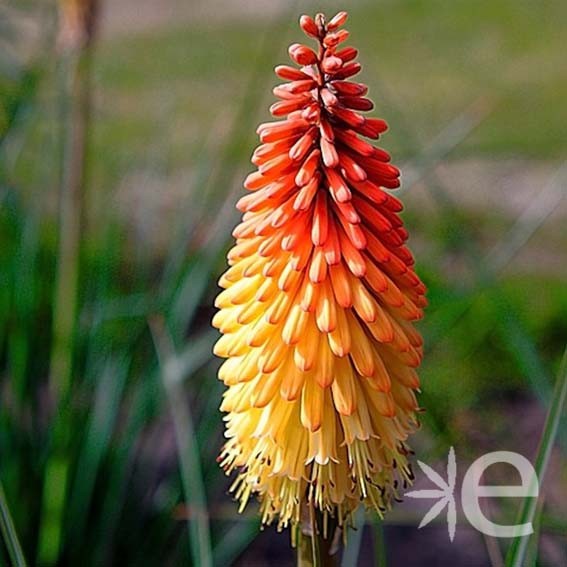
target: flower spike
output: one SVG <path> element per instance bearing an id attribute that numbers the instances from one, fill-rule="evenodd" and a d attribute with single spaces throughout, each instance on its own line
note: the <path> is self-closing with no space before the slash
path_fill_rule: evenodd
<path id="1" fill-rule="evenodd" d="M 366 85 L 351 80 L 361 69 L 355 48 L 342 46 L 349 34 L 342 28 L 348 14 L 341 12 L 327 22 L 322 14 L 300 18 L 301 29 L 318 43 L 316 49 L 296 43 L 288 49 L 295 66 L 279 65 L 274 72 L 285 82 L 273 89 L 278 101 L 269 109 L 278 120 L 259 125 L 257 132 L 261 141 L 251 160 L 257 168 L 243 183 L 248 192 L 237 204 L 244 217 L 234 231 L 236 243 L 228 255 L 229 268 L 221 278 L 214 325 L 224 334 L 215 345 L 215 354 L 226 359 L 218 374 L 227 386 L 221 408 L 226 413 L 226 443 L 219 459 L 227 473 L 238 472 L 232 490 L 243 508 L 253 493 L 260 499 L 263 523 L 277 522 L 279 529 L 299 522 L 308 506 L 340 526 L 349 521 L 360 502 L 382 514 L 398 496 L 396 487 L 412 481 L 406 438 L 418 427 L 416 392 L 420 386 L 416 370 L 422 358 L 422 339 L 412 323 L 423 316 L 425 287 L 413 269 L 414 259 L 406 246 L 407 234 L 399 215 L 403 205 L 389 192 L 399 186 L 399 170 L 391 164 L 389 154 L 366 139 L 377 140 L 388 128 L 383 120 L 363 114 L 373 108 Z"/>

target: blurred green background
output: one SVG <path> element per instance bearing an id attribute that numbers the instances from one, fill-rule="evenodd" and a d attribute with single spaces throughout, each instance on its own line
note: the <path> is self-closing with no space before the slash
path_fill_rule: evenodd
<path id="1" fill-rule="evenodd" d="M 234 209 L 256 140 L 255 126 L 268 118 L 274 65 L 287 62 L 287 45 L 304 39 L 296 23 L 300 14 L 349 9 L 350 43 L 360 50 L 361 80 L 369 85 L 377 115 L 388 120 L 391 129 L 382 142 L 402 169 L 404 214 L 419 272 L 429 288 L 430 307 L 420 327 L 427 341 L 422 373 L 423 428 L 412 443 L 420 460 L 443 468 L 449 446 L 454 445 L 462 474 L 471 461 L 487 451 L 512 450 L 534 461 L 552 399 L 559 363 L 567 338 L 567 74 L 565 65 L 567 5 L 563 0 L 413 0 L 353 1 L 348 3 L 214 0 L 102 0 L 96 20 L 98 32 L 88 47 L 62 48 L 57 3 L 46 0 L 5 0 L 0 6 L 0 476 L 14 529 L 28 564 L 94 565 L 292 565 L 288 535 L 259 529 L 253 504 L 240 517 L 226 492 L 229 483 L 215 461 L 222 439 L 222 416 L 217 410 L 222 393 L 211 348 L 217 335 L 209 327 L 216 287 L 237 215 Z M 460 517 L 455 543 L 450 545 L 442 519 L 418 532 L 416 528 L 425 510 L 412 501 L 399 505 L 381 524 L 368 516 L 365 527 L 352 535 L 343 565 L 501 565 L 510 542 L 482 537 Z M 562 422 L 542 488 L 544 494 L 525 565 L 567 565 L 567 430 Z M 81 122 L 87 142 L 79 201 L 69 197 L 69 175 Z M 511 499 L 495 503 L 490 516 L 512 523 L 520 502 Z M 62 260 L 61 235 L 75 223 L 78 252 Z M 0 563 L 10 564 L 19 550 L 0 544 Z M 67 377 L 53 388 L 54 367 Z M 73 309 L 75 276 L 78 300 Z"/>

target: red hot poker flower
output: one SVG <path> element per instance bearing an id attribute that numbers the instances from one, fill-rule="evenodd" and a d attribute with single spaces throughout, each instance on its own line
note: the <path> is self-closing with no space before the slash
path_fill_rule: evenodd
<path id="1" fill-rule="evenodd" d="M 361 114 L 374 108 L 365 85 L 351 80 L 360 70 L 356 49 L 342 46 L 349 33 L 341 28 L 347 16 L 343 11 L 326 23 L 323 15 L 301 17 L 301 28 L 319 44 L 316 51 L 305 45 L 293 44 L 288 53 L 297 66 L 280 65 L 274 71 L 285 82 L 273 89 L 279 100 L 270 107 L 272 115 L 284 118 L 257 127 L 261 143 L 251 158 L 258 169 L 244 181 L 249 193 L 236 204 L 244 217 L 233 233 L 237 242 L 228 255 L 230 267 L 219 281 L 224 290 L 218 297 L 214 324 L 223 332 L 214 353 L 226 359 L 218 374 L 227 386 L 221 409 L 227 413 L 226 443 L 220 459 L 227 472 L 239 471 L 233 489 L 243 508 L 252 493 L 259 496 L 264 523 L 277 519 L 280 528 L 300 521 L 302 509 L 308 505 L 342 525 L 361 502 L 382 513 L 397 495 L 397 483 L 411 481 L 406 438 L 415 429 L 419 380 L 415 370 L 422 358 L 422 339 L 411 322 L 422 317 L 425 288 L 413 269 L 413 258 L 405 245 L 407 233 L 398 215 L 403 205 L 388 191 L 399 187 L 399 170 L 391 164 L 389 154 L 366 139 L 376 140 L 387 128 L 385 121 Z"/>

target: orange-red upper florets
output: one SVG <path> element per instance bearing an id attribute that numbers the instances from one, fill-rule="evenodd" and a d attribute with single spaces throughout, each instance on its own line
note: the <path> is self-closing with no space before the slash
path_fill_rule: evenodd
<path id="1" fill-rule="evenodd" d="M 257 130 L 262 143 L 253 154 L 252 161 L 259 169 L 248 176 L 244 184 L 253 193 L 242 198 L 237 205 L 242 212 L 262 210 L 268 204 L 274 205 L 274 211 L 259 226 L 254 222 L 255 235 L 267 235 L 271 229 L 296 226 L 284 250 L 300 249 L 297 263 L 304 264 L 312 252 L 311 246 L 299 246 L 304 235 L 302 220 L 311 217 L 311 241 L 313 246 L 322 248 L 326 262 L 314 263 L 321 269 L 313 268 L 314 282 L 324 279 L 325 264 L 332 265 L 341 262 L 341 251 L 352 272 L 359 277 L 365 276 L 366 265 L 359 251 L 364 251 L 401 285 L 418 308 L 425 306 L 424 287 L 409 267 L 413 264 L 412 255 L 404 245 L 407 238 L 407 232 L 397 214 L 402 210 L 402 203 L 382 188 L 394 189 L 400 186 L 399 170 L 391 164 L 389 153 L 362 138 L 378 139 L 388 128 L 384 119 L 365 117 L 361 112 L 371 110 L 374 105 L 366 96 L 368 89 L 366 85 L 348 80 L 360 71 L 361 65 L 354 60 L 359 52 L 351 47 L 339 47 L 349 36 L 348 31 L 337 29 L 347 20 L 346 12 L 340 12 L 326 24 L 322 15 L 301 17 L 300 24 L 304 32 L 318 41 L 317 52 L 305 45 L 295 43 L 289 47 L 289 56 L 300 68 L 281 64 L 274 69 L 278 77 L 289 81 L 274 88 L 273 92 L 281 100 L 270 107 L 273 117 L 288 116 L 283 120 L 261 124 Z M 246 227 L 241 225 L 233 235 L 238 238 L 246 235 Z M 419 309 L 413 314 L 419 319 Z"/>

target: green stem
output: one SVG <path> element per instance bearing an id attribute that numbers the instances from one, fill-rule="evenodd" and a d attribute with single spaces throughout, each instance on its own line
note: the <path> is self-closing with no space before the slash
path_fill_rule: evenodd
<path id="1" fill-rule="evenodd" d="M 50 386 L 56 401 L 61 402 L 65 400 L 70 388 L 72 372 L 75 329 L 77 314 L 80 256 L 83 226 L 86 159 L 91 100 L 90 85 L 91 50 L 87 45 L 70 54 L 64 64 L 64 95 L 67 102 L 66 128 L 63 152 L 62 184 L 60 197 L 59 242 L 54 302 L 53 325 L 53 342 L 51 354 L 51 367 Z"/>
<path id="2" fill-rule="evenodd" d="M 9 509 L 5 496 L 4 489 L 0 480 L 0 528 L 5 545 L 12 564 L 16 567 L 26 567 L 27 563 L 23 554 L 21 547 L 15 528 Z"/>
<path id="3" fill-rule="evenodd" d="M 321 519 L 311 504 L 309 508 L 309 520 L 307 525 L 300 525 L 297 529 L 297 567 L 337 567 L 336 555 L 331 552 L 333 552 L 333 542 L 335 534 L 334 530 L 330 531 L 325 539 L 321 530 Z"/>
<path id="4" fill-rule="evenodd" d="M 377 520 L 375 523 L 374 537 L 375 547 L 375 565 L 378 567 L 387 567 L 386 543 L 383 520 Z"/>
<path id="5" fill-rule="evenodd" d="M 167 397 L 174 426 L 182 485 L 188 511 L 187 526 L 193 564 L 202 567 L 212 567 L 212 547 L 206 493 L 201 461 L 193 419 L 182 386 L 182 380 L 185 376 L 183 366 L 174 348 L 173 341 L 165 326 L 164 320 L 160 317 L 154 317 L 149 323 L 158 357 L 161 377 Z"/>
<path id="6" fill-rule="evenodd" d="M 564 405 L 567 398 L 567 347 L 564 352 L 554 389 L 551 406 L 547 415 L 535 463 L 535 469 L 540 491 L 544 485 L 545 476 L 551 455 L 557 436 Z M 506 567 L 521 567 L 525 564 L 525 558 L 531 536 L 522 536 L 514 539 L 508 551 L 506 559 Z M 524 498 L 520 512 L 517 524 L 533 523 L 538 504 L 541 498 L 541 494 L 539 498 Z"/>
<path id="7" fill-rule="evenodd" d="M 316 546 L 313 545 L 313 538 L 303 533 L 299 527 L 297 551 L 297 567 L 315 567 L 320 564 L 316 552 Z"/>
<path id="8" fill-rule="evenodd" d="M 87 149 L 91 102 L 90 76 L 92 49 L 92 37 L 88 40 L 70 48 L 62 58 L 63 99 L 65 104 L 59 226 L 58 260 L 56 274 L 53 314 L 53 336 L 50 363 L 50 391 L 56 413 L 52 431 L 52 450 L 46 465 L 38 550 L 38 561 L 45 566 L 57 563 L 62 539 L 65 504 L 70 464 L 68 453 L 68 441 L 72 415 L 68 408 L 73 372 L 77 315 L 81 248 L 84 225 L 84 202 Z"/>

